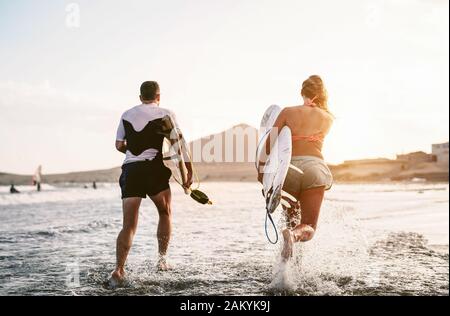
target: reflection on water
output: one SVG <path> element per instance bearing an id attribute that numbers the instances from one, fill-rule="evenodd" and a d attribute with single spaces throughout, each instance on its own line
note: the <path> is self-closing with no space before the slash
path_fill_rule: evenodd
<path id="1" fill-rule="evenodd" d="M 174 268 L 171 272 L 160 273 L 156 271 L 156 232 L 157 214 L 149 199 L 143 203 L 138 232 L 128 262 L 128 285 L 113 291 L 104 286 L 114 266 L 116 236 L 121 226 L 121 207 L 118 188 L 114 185 L 101 185 L 97 191 L 68 187 L 45 187 L 41 195 L 19 187 L 24 194 L 14 196 L 7 194 L 7 188 L 0 188 L 0 294 L 15 295 L 235 295 L 448 295 L 449 268 L 448 241 L 448 185 L 413 184 L 409 185 L 336 185 L 328 195 L 321 214 L 319 229 L 315 239 L 309 243 L 296 245 L 294 257 L 289 264 L 281 264 L 279 260 L 280 245 L 272 246 L 266 241 L 264 233 L 264 207 L 258 184 L 248 183 L 205 183 L 203 187 L 215 202 L 214 206 L 203 206 L 195 203 L 174 186 L 174 233 L 170 251 L 170 262 Z M 282 222 L 279 211 L 277 220 L 280 226 Z"/>

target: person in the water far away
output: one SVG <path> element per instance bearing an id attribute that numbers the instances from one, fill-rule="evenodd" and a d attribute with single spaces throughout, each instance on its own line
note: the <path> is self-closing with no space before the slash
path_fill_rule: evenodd
<path id="1" fill-rule="evenodd" d="M 39 165 L 32 178 L 33 185 L 35 185 L 37 189 L 38 192 L 42 191 L 41 190 L 42 171 L 42 166 L 40 165 Z"/>
<path id="2" fill-rule="evenodd" d="M 11 194 L 16 194 L 21 193 L 15 188 L 14 184 L 11 184 L 10 191 Z"/>
<path id="3" fill-rule="evenodd" d="M 308 78 L 302 85 L 301 93 L 304 103 L 298 106 L 286 107 L 282 111 L 273 126 L 279 133 L 284 126 L 288 126 L 291 130 L 293 143 L 291 164 L 303 171 L 303 175 L 295 184 L 293 190 L 297 203 L 290 201 L 291 207 L 286 211 L 288 226 L 283 232 L 284 242 L 282 257 L 287 261 L 292 255 L 294 242 L 305 242 L 312 239 L 316 231 L 320 211 L 325 191 L 331 188 L 333 180 L 331 172 L 323 159 L 322 150 L 324 139 L 329 132 L 334 119 L 333 115 L 329 111 L 327 101 L 327 92 L 320 76 L 315 75 Z M 268 140 L 266 144 L 266 152 L 270 153 L 272 143 Z M 259 171 L 258 179 L 261 183 L 263 174 Z"/>
<path id="4" fill-rule="evenodd" d="M 171 235 L 171 193 L 169 182 L 172 171 L 163 164 L 162 149 L 164 137 L 160 132 L 160 125 L 164 117 L 171 116 L 176 128 L 178 128 L 174 114 L 169 110 L 159 107 L 160 99 L 160 89 L 158 83 L 153 81 L 148 81 L 141 84 L 140 94 L 141 104 L 130 109 L 122 115 L 117 132 L 116 143 L 116 149 L 126 155 L 122 168 L 122 173 L 119 181 L 122 193 L 123 215 L 123 227 L 117 239 L 117 257 L 116 268 L 111 277 L 110 282 L 112 286 L 120 285 L 125 275 L 125 264 L 136 230 L 138 222 L 139 208 L 142 200 L 149 196 L 157 208 L 159 215 L 159 221 L 157 233 L 159 256 L 157 267 L 160 271 L 170 269 L 165 258 L 168 248 Z M 188 176 L 184 186 L 189 187 L 192 183 L 192 170 L 190 162 L 186 162 L 186 167 L 188 171 Z"/>

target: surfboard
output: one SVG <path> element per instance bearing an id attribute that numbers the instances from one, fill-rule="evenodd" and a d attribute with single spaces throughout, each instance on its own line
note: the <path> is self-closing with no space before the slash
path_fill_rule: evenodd
<path id="1" fill-rule="evenodd" d="M 207 195 L 198 189 L 200 182 L 194 168 L 192 157 L 184 137 L 181 137 L 181 132 L 176 128 L 174 128 L 175 124 L 171 116 L 167 116 L 163 118 L 163 133 L 165 137 L 163 145 L 163 159 L 171 170 L 173 171 L 172 175 L 174 179 L 183 189 L 186 195 L 190 195 L 195 200 L 201 204 L 212 204 L 212 203 Z M 197 188 L 188 188 L 183 185 L 187 181 L 188 171 L 184 162 L 189 161 L 194 171 L 194 176 L 198 183 Z"/>
<path id="2" fill-rule="evenodd" d="M 277 105 L 271 105 L 265 112 L 261 120 L 260 129 L 259 140 L 256 152 L 256 168 L 264 173 L 263 178 L 263 193 L 265 200 L 267 212 L 271 214 L 275 211 L 282 201 L 282 197 L 283 187 L 289 170 L 297 174 L 302 174 L 301 170 L 290 165 L 292 154 L 292 137 L 290 128 L 286 126 L 282 128 L 277 138 L 274 130 L 273 132 L 273 126 L 283 108 Z M 274 143 L 264 166 L 260 166 L 260 159 L 265 153 L 264 145 L 269 136 Z"/>
<path id="3" fill-rule="evenodd" d="M 258 171 L 259 169 L 259 165 L 261 156 L 264 149 L 264 144 L 269 136 L 271 130 L 277 118 L 282 110 L 281 106 L 275 105 L 271 105 L 264 113 L 260 125 L 258 145 L 256 151 L 256 156 L 255 165 Z"/>

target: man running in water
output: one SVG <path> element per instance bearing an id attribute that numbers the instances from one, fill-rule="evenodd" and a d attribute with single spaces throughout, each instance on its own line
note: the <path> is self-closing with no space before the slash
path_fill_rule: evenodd
<path id="1" fill-rule="evenodd" d="M 159 258 L 157 267 L 160 271 L 170 269 L 165 259 L 171 235 L 171 193 L 169 182 L 171 171 L 163 164 L 162 147 L 164 136 L 160 134 L 162 117 L 170 116 L 178 129 L 174 114 L 169 110 L 159 107 L 160 99 L 160 91 L 158 83 L 153 81 L 148 81 L 141 84 L 140 95 L 141 104 L 130 109 L 122 115 L 117 132 L 116 149 L 126 155 L 122 168 L 122 173 L 119 181 L 121 189 L 123 204 L 123 227 L 117 239 L 117 246 L 116 250 L 117 264 L 110 280 L 112 285 L 119 285 L 124 280 L 125 274 L 124 266 L 137 228 L 139 209 L 142 200 L 149 196 L 157 208 L 159 215 L 159 222 L 157 232 L 157 237 L 159 249 Z M 192 183 L 192 169 L 190 163 L 186 163 L 188 174 L 187 181 L 184 185 L 189 188 Z"/>

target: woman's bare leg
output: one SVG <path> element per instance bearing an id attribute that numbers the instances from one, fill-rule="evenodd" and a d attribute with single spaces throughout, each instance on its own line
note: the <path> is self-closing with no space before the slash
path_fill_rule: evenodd
<path id="1" fill-rule="evenodd" d="M 305 242 L 311 240 L 314 236 L 318 221 L 321 207 L 324 196 L 325 188 L 323 187 L 306 190 L 301 193 L 298 199 L 300 201 L 301 215 L 301 221 L 292 228 L 294 229 L 288 228 L 283 231 L 284 245 L 282 253 L 282 257 L 286 260 L 292 256 L 292 250 L 294 242 Z M 288 220 L 292 227 L 294 222 L 295 223 L 298 217 L 295 211 L 288 211 Z"/>
<path id="2" fill-rule="evenodd" d="M 314 188 L 315 189 L 306 190 L 300 194 L 301 216 L 301 220 L 300 224 L 295 227 L 293 231 L 294 239 L 296 242 L 301 241 L 308 241 L 312 239 L 314 235 L 317 225 L 320 213 L 321 206 L 324 198 L 325 189 L 324 187 Z"/>

